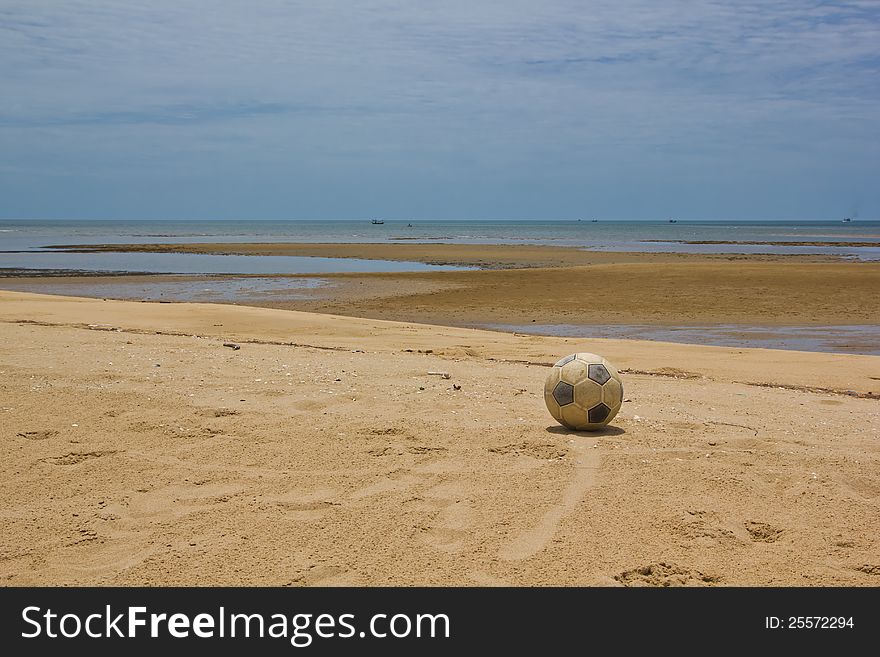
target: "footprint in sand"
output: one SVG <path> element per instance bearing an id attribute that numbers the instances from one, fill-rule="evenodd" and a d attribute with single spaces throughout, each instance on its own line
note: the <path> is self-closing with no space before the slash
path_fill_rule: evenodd
<path id="1" fill-rule="evenodd" d="M 767 523 L 749 520 L 745 522 L 745 527 L 749 534 L 753 542 L 772 543 L 777 541 L 783 533 L 783 529 Z"/>
<path id="2" fill-rule="evenodd" d="M 54 430 L 40 430 L 36 431 L 28 431 L 20 432 L 16 435 L 31 440 L 46 440 L 52 438 L 58 434 L 58 432 Z"/>
<path id="3" fill-rule="evenodd" d="M 300 522 L 316 521 L 324 517 L 332 508 L 341 505 L 336 499 L 337 495 L 334 489 L 326 487 L 310 491 L 293 489 L 279 495 L 267 496 L 263 498 L 264 502 L 273 504 L 286 519 L 294 519 Z"/>
<path id="4" fill-rule="evenodd" d="M 471 579 L 475 585 L 483 587 L 504 587 L 511 586 L 510 582 L 494 576 L 482 570 L 475 570 L 470 573 Z"/>
<path id="5" fill-rule="evenodd" d="M 201 484 L 176 484 L 136 493 L 124 500 L 105 506 L 73 534 L 64 546 L 52 552 L 45 561 L 50 569 L 57 568 L 73 577 L 111 578 L 146 561 L 165 550 L 157 537 L 166 535 L 169 528 L 188 516 L 201 513 L 224 502 L 247 489 L 242 484 L 218 482 Z"/>
<path id="6" fill-rule="evenodd" d="M 424 540 L 429 546 L 442 551 L 452 553 L 457 553 L 462 551 L 474 520 L 475 513 L 471 503 L 467 498 L 465 487 L 461 481 L 451 481 L 442 483 L 426 491 L 426 507 L 432 507 L 437 510 L 437 514 L 424 536 Z"/>
<path id="7" fill-rule="evenodd" d="M 475 512 L 469 498 L 467 483 L 456 476 L 461 464 L 448 457 L 434 458 L 411 469 L 398 472 L 396 476 L 387 476 L 349 493 L 341 502 L 345 505 L 356 503 L 374 496 L 390 494 L 400 495 L 410 490 L 416 494 L 407 501 L 417 503 L 410 509 L 416 509 L 425 517 L 417 526 L 421 539 L 427 546 L 448 553 L 456 553 L 464 550 L 474 520 Z M 440 456 L 449 452 L 446 447 L 420 445 L 404 446 L 399 449 L 421 456 Z M 373 455 L 383 454 L 384 450 Z"/>
<path id="8" fill-rule="evenodd" d="M 355 501 L 385 493 L 403 491 L 413 487 L 422 482 L 421 478 L 408 474 L 396 478 L 387 477 L 352 492 L 347 496 L 348 500 Z"/>
<path id="9" fill-rule="evenodd" d="M 613 580 L 626 587 L 645 587 L 712 586 L 722 582 L 720 577 L 706 574 L 698 570 L 664 562 L 655 562 L 645 566 L 625 571 L 614 576 Z"/>
<path id="10" fill-rule="evenodd" d="M 84 461 L 118 453 L 117 450 L 97 450 L 89 452 L 73 452 L 62 455 L 41 459 L 42 462 L 48 463 L 54 465 L 66 466 L 79 464 Z"/>
<path id="11" fill-rule="evenodd" d="M 581 501 L 589 488 L 593 487 L 600 460 L 598 454 L 583 444 L 572 448 L 571 453 L 575 460 L 572 478 L 560 501 L 545 513 L 541 519 L 535 526 L 516 537 L 498 552 L 503 560 L 519 560 L 527 558 L 544 549 L 554 536 L 562 519 L 572 513 Z"/>

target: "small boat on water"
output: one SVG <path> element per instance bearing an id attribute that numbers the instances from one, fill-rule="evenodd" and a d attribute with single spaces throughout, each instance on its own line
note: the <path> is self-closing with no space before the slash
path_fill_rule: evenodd
<path id="1" fill-rule="evenodd" d="M 669 219 L 669 223 L 677 223 L 677 220 L 675 219 Z"/>
<path id="2" fill-rule="evenodd" d="M 592 221 L 591 219 L 592 223 L 597 223 L 598 221 L 598 219 L 592 219 Z"/>
<path id="3" fill-rule="evenodd" d="M 408 223 L 407 226 L 408 228 L 412 228 L 414 226 L 410 223 Z"/>
<path id="4" fill-rule="evenodd" d="M 384 224 L 384 220 L 378 219 L 372 219 L 370 223 L 376 225 L 380 224 Z"/>
<path id="5" fill-rule="evenodd" d="M 843 224 L 844 223 L 847 223 L 852 221 L 851 217 L 846 217 L 842 219 Z"/>

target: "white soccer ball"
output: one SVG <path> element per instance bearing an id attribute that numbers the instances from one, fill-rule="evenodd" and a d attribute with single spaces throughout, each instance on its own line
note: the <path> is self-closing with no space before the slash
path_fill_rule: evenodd
<path id="1" fill-rule="evenodd" d="M 620 409 L 623 399 L 623 385 L 619 374 L 615 367 L 602 357 L 591 353 L 575 353 L 567 356 L 558 361 L 552 368 L 546 379 L 544 390 L 545 403 L 551 415 L 564 426 L 577 430 L 598 430 L 608 424 L 616 415 Z"/>

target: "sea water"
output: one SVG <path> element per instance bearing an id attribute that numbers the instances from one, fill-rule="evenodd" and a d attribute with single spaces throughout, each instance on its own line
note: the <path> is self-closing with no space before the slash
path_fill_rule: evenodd
<path id="1" fill-rule="evenodd" d="M 717 253 L 820 254 L 867 260 L 880 260 L 880 221 L 825 222 L 791 221 L 757 222 L 733 221 L 606 221 L 587 218 L 580 221 L 476 221 L 406 220 L 372 224 L 369 220 L 347 221 L 38 221 L 0 221 L 0 268 L 80 269 L 194 273 L 315 273 L 339 271 L 412 271 L 432 269 L 427 265 L 373 261 L 358 262 L 354 269 L 350 259 L 266 257 L 178 254 L 122 254 L 100 253 L 78 254 L 47 252 L 43 247 L 62 244 L 229 242 L 328 242 L 520 244 L 545 244 L 607 251 Z M 872 243 L 868 246 L 821 246 L 750 244 L 686 244 L 690 241 L 833 242 Z"/>
<path id="2" fill-rule="evenodd" d="M 483 324 L 478 327 L 507 332 L 577 338 L 630 339 L 691 344 L 702 344 L 726 347 L 747 347 L 804 351 L 880 355 L 880 325 L 812 326 L 764 326 L 731 324 L 690 326 L 608 325 L 532 324 L 523 325 L 505 324 Z"/>
<path id="3" fill-rule="evenodd" d="M 313 278 L 271 278 L 258 275 L 347 272 L 414 271 L 457 269 L 417 263 L 317 257 L 131 253 L 67 253 L 45 249 L 50 245 L 133 243 L 240 242 L 272 242 L 536 244 L 566 246 L 605 251 L 712 253 L 822 254 L 862 260 L 880 260 L 880 221 L 824 222 L 630 221 L 595 221 L 588 218 L 581 221 L 390 221 L 373 225 L 367 220 L 349 221 L 0 221 L 0 287 L 84 296 L 189 301 L 223 301 L 303 298 L 329 282 Z M 633 338 L 710 344 L 880 354 L 880 331 L 877 326 L 827 327 L 760 327 L 738 326 L 689 327 L 605 326 L 492 326 L 486 328 L 558 335 Z M 8 270 L 127 272 L 251 275 L 245 278 L 145 281 L 101 280 L 27 283 L 2 276 Z M 686 244 L 700 240 L 751 242 L 871 242 L 870 246 L 816 246 L 724 244 Z"/>

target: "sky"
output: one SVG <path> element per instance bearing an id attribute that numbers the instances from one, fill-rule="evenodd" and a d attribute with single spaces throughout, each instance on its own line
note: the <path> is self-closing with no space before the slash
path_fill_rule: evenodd
<path id="1" fill-rule="evenodd" d="M 663 1 L 475 0 L 248 1 L 244 0 L 0 0 L 0 218 L 151 219 L 648 219 L 837 219 L 846 215 L 880 219 L 880 0 L 841 2 L 794 0 Z"/>

